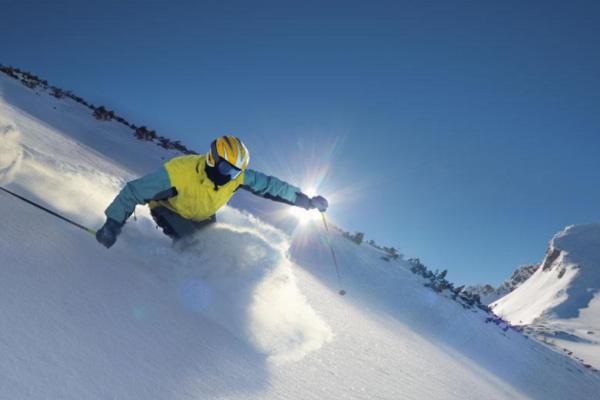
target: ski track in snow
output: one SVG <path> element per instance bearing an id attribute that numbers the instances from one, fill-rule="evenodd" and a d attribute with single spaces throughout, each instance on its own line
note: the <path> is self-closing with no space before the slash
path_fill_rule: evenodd
<path id="1" fill-rule="evenodd" d="M 422 286 L 422 281 L 408 272 L 402 264 L 382 261 L 380 252 L 366 246 L 359 247 L 336 234 L 331 238 L 340 259 L 347 296 L 340 297 L 321 227 L 309 224 L 287 234 L 243 211 L 227 207 L 219 215 L 219 223 L 199 233 L 185 249 L 175 248 L 155 227 L 146 208 L 138 207 L 135 219 L 131 218 L 115 246 L 106 251 L 90 236 L 26 204 L 0 193 L 0 257 L 0 398 L 21 399 L 166 399 L 249 399 L 351 399 L 591 399 L 600 391 L 600 378 L 578 364 L 514 332 L 504 332 L 484 322 L 482 313 L 467 310 Z M 38 96 L 8 78 L 0 77 L 0 115 L 14 127 L 10 146 L 19 154 L 20 168 L 13 168 L 10 188 L 94 228 L 103 222 L 102 212 L 127 179 L 157 167 L 170 153 L 133 139 L 129 133 L 114 123 L 93 121 L 88 110 L 66 100 L 56 100 L 42 93 Z"/>
<path id="2" fill-rule="evenodd" d="M 186 244 L 184 249 L 171 248 L 162 238 L 144 238 L 144 244 L 132 246 L 140 254 L 147 254 L 154 264 L 168 266 L 159 272 L 163 280 L 170 281 L 182 306 L 186 309 L 209 318 L 277 363 L 299 360 L 332 339 L 331 329 L 310 306 L 302 293 L 298 290 L 292 270 L 292 265 L 286 255 L 289 243 L 285 235 L 272 229 L 261 227 L 253 218 L 229 207 L 219 214 L 221 222 L 197 234 Z M 144 237 L 144 232 L 135 232 L 130 236 L 140 237 Z M 158 239 L 162 245 L 147 246 Z M 147 219 L 143 225 L 150 226 L 151 222 Z"/>

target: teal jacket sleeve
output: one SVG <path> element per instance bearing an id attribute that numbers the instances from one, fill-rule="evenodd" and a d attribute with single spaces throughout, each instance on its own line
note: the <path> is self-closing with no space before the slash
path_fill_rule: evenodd
<path id="1" fill-rule="evenodd" d="M 302 193 L 300 188 L 291 185 L 275 177 L 266 175 L 260 172 L 248 168 L 244 173 L 244 179 L 243 183 L 240 187 L 251 192 L 256 195 L 289 204 L 294 205 L 296 201 L 298 193 Z"/>
<path id="2" fill-rule="evenodd" d="M 172 186 L 166 168 L 162 167 L 157 170 L 138 179 L 128 182 L 105 211 L 107 217 L 120 223 L 124 223 L 134 211 L 136 205 L 147 203 L 152 200 L 163 200 L 177 195 L 176 189 Z"/>

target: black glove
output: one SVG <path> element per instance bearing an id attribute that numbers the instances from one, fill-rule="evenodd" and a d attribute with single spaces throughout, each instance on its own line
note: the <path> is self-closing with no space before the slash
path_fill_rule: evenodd
<path id="1" fill-rule="evenodd" d="M 325 212 L 327 210 L 328 206 L 328 202 L 324 197 L 320 196 L 316 196 L 310 199 L 311 207 L 317 209 L 321 212 Z"/>
<path id="2" fill-rule="evenodd" d="M 325 212 L 328 207 L 328 202 L 325 198 L 321 196 L 317 196 L 310 198 L 303 193 L 297 193 L 297 197 L 294 205 L 307 209 L 312 209 L 317 208 L 321 212 Z"/>
<path id="3" fill-rule="evenodd" d="M 97 241 L 103 245 L 107 248 L 110 248 L 116 242 L 118 234 L 120 234 L 123 223 L 120 223 L 112 219 L 108 218 L 105 223 L 100 230 L 97 231 L 96 236 Z"/>

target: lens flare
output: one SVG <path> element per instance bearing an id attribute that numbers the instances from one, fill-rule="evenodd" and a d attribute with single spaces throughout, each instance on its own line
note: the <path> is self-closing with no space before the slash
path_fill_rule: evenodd
<path id="1" fill-rule="evenodd" d="M 320 217 L 318 210 L 307 210 L 303 208 L 297 207 L 289 207 L 289 213 L 296 218 L 302 226 L 308 222 L 318 220 Z M 308 186 L 304 192 L 307 196 L 312 197 L 317 195 L 317 191 L 314 187 Z"/>
<path id="2" fill-rule="evenodd" d="M 297 219 L 299 223 L 303 225 L 311 221 L 315 221 L 320 219 L 320 216 L 318 210 L 307 210 L 302 208 L 296 207 L 290 207 L 289 211 L 291 215 L 292 215 Z"/>
<path id="3" fill-rule="evenodd" d="M 353 202 L 373 190 L 367 190 L 370 182 L 357 181 L 356 176 L 347 170 L 347 164 L 341 164 L 336 156 L 339 152 L 345 137 L 344 133 L 292 131 L 287 135 L 275 141 L 265 137 L 264 144 L 258 151 L 270 156 L 261 158 L 260 170 L 271 171 L 277 171 L 277 176 L 296 186 L 309 197 L 319 195 L 325 197 L 330 205 L 326 215 L 335 223 L 335 219 L 342 211 L 342 207 L 348 207 L 348 203 Z M 291 230 L 291 235 L 298 235 L 321 225 L 318 220 L 322 218 L 317 210 L 306 210 L 293 206 L 291 207 L 282 207 L 268 216 Z M 337 173 L 335 180 L 332 174 L 334 166 Z M 294 137 L 296 142 L 290 142 L 288 137 Z M 341 182 L 339 178 L 350 183 Z"/>

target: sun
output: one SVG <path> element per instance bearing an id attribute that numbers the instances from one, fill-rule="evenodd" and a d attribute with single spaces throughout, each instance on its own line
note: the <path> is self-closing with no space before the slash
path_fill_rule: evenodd
<path id="1" fill-rule="evenodd" d="M 318 210 L 308 210 L 298 207 L 289 207 L 290 214 L 294 216 L 299 222 L 299 223 L 303 225 L 309 222 L 314 221 L 320 219 L 320 215 Z"/>
<path id="2" fill-rule="evenodd" d="M 289 211 L 291 215 L 295 217 L 301 225 L 303 225 L 309 222 L 317 220 L 321 218 L 319 211 L 315 209 L 309 210 L 299 207 L 290 207 Z M 308 186 L 304 193 L 308 196 L 312 197 L 317 194 L 317 190 L 313 186 Z"/>

